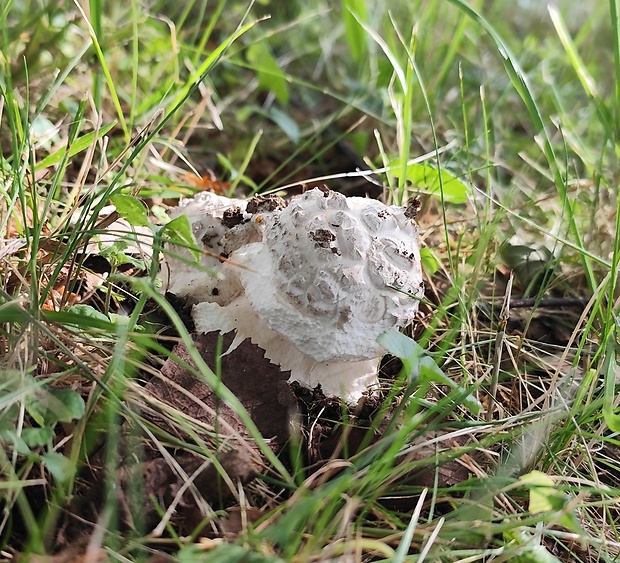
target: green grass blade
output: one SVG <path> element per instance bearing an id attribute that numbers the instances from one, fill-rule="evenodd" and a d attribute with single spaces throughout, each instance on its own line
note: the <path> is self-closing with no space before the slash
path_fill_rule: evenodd
<path id="1" fill-rule="evenodd" d="M 421 513 L 427 493 L 427 489 L 423 489 L 404 534 L 397 549 L 393 559 L 393 563 L 405 563 L 411 544 L 415 530 L 418 524 Z"/>
<path id="2" fill-rule="evenodd" d="M 345 29 L 345 35 L 353 61 L 360 62 L 367 53 L 367 34 L 360 22 L 366 23 L 368 20 L 367 10 L 365 0 L 341 0 L 342 15 Z"/>
<path id="3" fill-rule="evenodd" d="M 529 84 L 525 73 L 519 64 L 518 59 L 492 25 L 477 11 L 462 0 L 448 0 L 456 6 L 483 28 L 495 44 L 513 86 L 525 104 L 536 131 L 540 135 L 545 156 L 552 173 L 555 185 L 561 200 L 564 215 L 569 222 L 569 230 L 579 248 L 584 247 L 579 228 L 576 222 L 569 196 L 565 179 L 558 164 L 556 155 L 546 126 L 532 89 Z M 596 278 L 591 262 L 585 254 L 580 254 L 582 264 L 590 290 L 594 291 L 597 285 Z"/>
<path id="4" fill-rule="evenodd" d="M 557 7 L 550 4 L 549 11 L 553 23 L 564 48 L 584 90 L 588 96 L 595 103 L 601 124 L 605 130 L 609 138 L 612 139 L 616 136 L 613 125 L 614 120 L 612 114 L 599 93 L 594 79 L 589 72 L 584 62 L 580 56 L 563 19 Z"/>
<path id="5" fill-rule="evenodd" d="M 78 2 L 75 2 L 76 7 L 78 8 L 89 31 L 90 37 L 98 59 L 103 74 L 119 120 L 120 124 L 125 136 L 126 140 L 129 141 L 131 134 L 127 125 L 124 114 L 115 84 L 111 74 L 96 31 L 86 15 L 83 9 Z M 94 13 L 100 14 L 102 8 L 99 6 Z M 97 5 L 99 0 L 93 0 Z"/>
<path id="6" fill-rule="evenodd" d="M 90 147 L 93 143 L 104 136 L 116 125 L 116 121 L 103 126 L 95 131 L 89 132 L 69 143 L 46 157 L 35 166 L 35 170 L 39 171 L 50 167 L 76 155 Z"/>

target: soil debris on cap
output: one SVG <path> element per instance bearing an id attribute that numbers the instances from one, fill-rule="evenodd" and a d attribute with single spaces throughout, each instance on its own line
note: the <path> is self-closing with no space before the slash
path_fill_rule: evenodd
<path id="1" fill-rule="evenodd" d="M 287 202 L 279 196 L 271 195 L 256 195 L 248 201 L 246 209 L 247 212 L 253 214 L 269 212 L 273 212 L 278 210 L 283 209 L 287 206 Z"/>

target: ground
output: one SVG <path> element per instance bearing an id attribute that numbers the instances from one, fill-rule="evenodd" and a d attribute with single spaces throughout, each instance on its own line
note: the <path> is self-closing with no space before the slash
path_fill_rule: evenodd
<path id="1" fill-rule="evenodd" d="M 0 543 L 3 560 L 59 561 L 611 561 L 618 557 L 617 509 L 619 494 L 617 385 L 618 381 L 620 225 L 618 178 L 620 39 L 619 4 L 556 2 L 549 7 L 462 0 L 372 3 L 356 0 L 286 4 L 192 1 L 175 8 L 165 3 L 13 1 L 0 10 L 0 277 L 0 465 L 2 469 Z M 200 248 L 184 220 L 170 220 L 180 199 L 207 190 L 242 198 L 271 193 L 287 199 L 314 186 L 406 206 L 420 228 L 426 290 L 416 320 L 381 363 L 382 391 L 350 406 L 317 390 L 287 383 L 288 377 L 247 340 L 232 354 L 222 356 L 232 335 L 196 334 L 188 301 L 162 290 L 160 260 L 175 247 Z"/>

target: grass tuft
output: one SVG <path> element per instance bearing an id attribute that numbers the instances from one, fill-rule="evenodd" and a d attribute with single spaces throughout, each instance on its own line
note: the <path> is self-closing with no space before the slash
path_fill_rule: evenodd
<path id="1" fill-rule="evenodd" d="M 620 199 L 617 192 L 620 127 L 620 5 L 559 1 L 547 9 L 534 3 L 438 2 L 293 2 L 278 7 L 259 2 L 105 2 L 7 1 L 0 10 L 0 551 L 9 560 L 36 555 L 130 561 L 170 560 L 193 561 L 614 561 L 620 553 L 618 522 L 620 427 L 617 396 L 620 340 Z M 246 403 L 222 383 L 222 356 L 209 368 L 180 305 L 161 293 L 159 262 L 172 243 L 198 256 L 189 224 L 167 214 L 181 199 L 208 188 L 237 198 L 258 193 L 290 194 L 324 183 L 339 191 L 406 206 L 417 195 L 427 289 L 418 320 L 405 336 L 386 336 L 386 346 L 405 367 L 384 381 L 381 402 L 349 411 L 341 404 L 309 400 L 296 420 L 285 448 L 262 434 Z M 170 374 L 170 365 L 180 366 L 214 396 L 213 404 Z M 153 391 L 167 388 L 176 403 Z"/>

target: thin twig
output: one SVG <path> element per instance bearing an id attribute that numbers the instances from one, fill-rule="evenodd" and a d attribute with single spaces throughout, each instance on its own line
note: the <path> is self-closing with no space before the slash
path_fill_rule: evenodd
<path id="1" fill-rule="evenodd" d="M 588 298 L 574 297 L 551 297 L 542 299 L 536 298 L 512 299 L 510 301 L 510 307 L 514 309 L 517 308 L 529 308 L 533 307 L 542 308 L 581 307 L 585 307 L 588 302 Z"/>
<path id="2" fill-rule="evenodd" d="M 513 280 L 513 273 L 511 272 L 507 283 L 504 301 L 498 323 L 498 331 L 496 336 L 495 345 L 494 363 L 492 368 L 491 383 L 489 391 L 489 402 L 486 414 L 486 420 L 489 421 L 493 419 L 494 406 L 496 402 L 496 397 L 499 377 L 499 373 L 505 337 L 505 331 L 510 315 L 511 299 L 511 295 Z"/>

